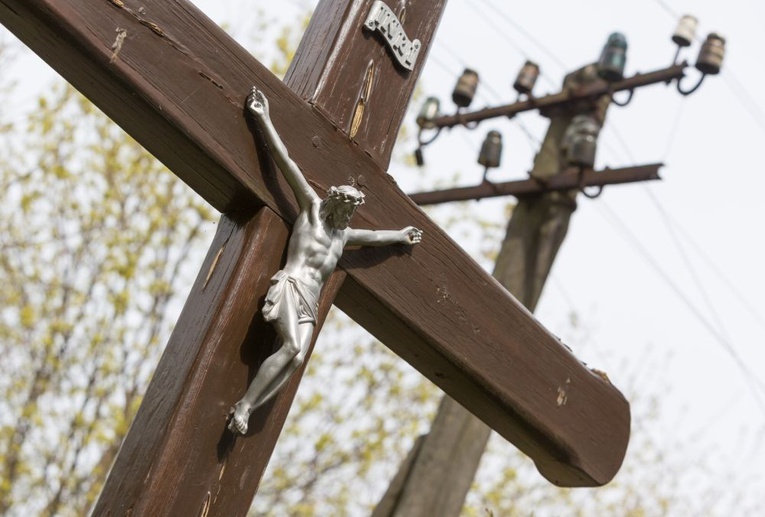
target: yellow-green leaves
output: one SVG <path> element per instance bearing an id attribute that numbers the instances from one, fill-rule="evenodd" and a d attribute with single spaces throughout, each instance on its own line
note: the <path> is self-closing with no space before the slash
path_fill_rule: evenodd
<path id="1" fill-rule="evenodd" d="M 174 319 L 170 312 L 177 312 L 195 272 L 194 262 L 200 263 L 213 232 L 205 229 L 215 214 L 213 210 L 71 88 L 61 85 L 37 102 L 35 111 L 29 116 L 26 134 L 0 132 L 0 147 L 11 151 L 0 155 L 0 296 L 0 349 L 4 354 L 0 373 L 0 514 L 83 515 L 88 511 L 135 412 Z"/>

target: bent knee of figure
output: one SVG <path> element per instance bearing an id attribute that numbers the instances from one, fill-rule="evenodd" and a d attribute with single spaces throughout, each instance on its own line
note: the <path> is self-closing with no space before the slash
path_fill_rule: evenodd
<path id="1" fill-rule="evenodd" d="M 284 354 L 290 358 L 290 360 L 294 360 L 298 355 L 302 355 L 301 352 L 301 348 L 298 343 L 294 340 L 288 340 L 284 342 L 280 351 Z"/>
<path id="2" fill-rule="evenodd" d="M 301 352 L 300 352 L 296 355 L 295 355 L 291 361 L 291 366 L 295 368 L 299 368 L 303 363 L 305 359 L 305 354 Z"/>

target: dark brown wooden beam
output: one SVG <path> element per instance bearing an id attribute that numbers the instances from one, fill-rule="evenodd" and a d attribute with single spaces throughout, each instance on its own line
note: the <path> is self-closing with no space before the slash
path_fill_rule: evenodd
<path id="1" fill-rule="evenodd" d="M 638 73 L 631 77 L 610 84 L 604 81 L 599 81 L 594 84 L 574 90 L 567 90 L 537 98 L 530 98 L 510 104 L 478 110 L 470 112 L 438 117 L 429 122 L 436 128 L 447 128 L 499 117 L 510 117 L 522 112 L 539 109 L 544 116 L 553 116 L 555 110 L 566 110 L 568 104 L 597 99 L 600 95 L 634 89 L 656 83 L 667 83 L 682 78 L 684 74 L 684 69 L 688 66 L 686 62 L 669 67 L 643 74 Z"/>
<path id="2" fill-rule="evenodd" d="M 0 20 L 218 209 L 229 212 L 264 203 L 289 223 L 295 218 L 295 203 L 284 181 L 266 165 L 259 167 L 257 147 L 244 115 L 244 99 L 251 85 L 256 83 L 279 109 L 273 112 L 274 122 L 296 162 L 319 191 L 363 173 L 368 202 L 355 220 L 355 227 L 394 228 L 416 223 L 425 231 L 425 241 L 412 250 L 384 249 L 349 251 L 340 265 L 349 275 L 336 301 L 341 308 L 446 391 L 534 459 L 544 475 L 557 484 L 596 485 L 608 482 L 620 467 L 629 437 L 629 405 L 617 389 L 584 367 L 561 343 L 417 208 L 369 154 L 300 97 L 292 92 L 222 31 L 186 1 L 0 0 Z M 557 406 L 558 387 L 569 384 L 568 404 Z M 332 171 L 320 180 L 311 171 Z M 372 120 L 384 120 L 385 113 L 371 113 Z M 362 10 L 372 2 L 356 4 Z M 373 37 L 368 45 L 381 45 Z"/>
<path id="3" fill-rule="evenodd" d="M 597 171 L 587 169 L 581 172 L 574 168 L 560 174 L 554 175 L 544 181 L 532 178 L 508 182 L 494 183 L 485 181 L 477 186 L 463 187 L 410 194 L 410 199 L 420 206 L 460 201 L 477 200 L 494 197 L 509 196 L 521 197 L 540 194 L 548 191 L 565 190 L 590 187 L 600 187 L 611 185 L 661 179 L 658 172 L 663 163 L 612 169 L 607 168 Z"/>
<path id="4" fill-rule="evenodd" d="M 407 37 L 421 40 L 422 49 L 411 73 L 394 65 L 388 49 L 379 34 L 360 29 L 368 13 L 372 1 L 320 3 L 300 44 L 295 59 L 285 77 L 285 82 L 292 85 L 295 92 L 322 112 L 346 135 L 352 135 L 353 141 L 383 169 L 387 169 L 398 132 L 418 76 L 425 63 L 429 49 L 428 43 L 432 40 L 447 0 L 409 1 L 386 2 L 404 21 Z M 361 113 L 359 128 L 352 132 L 354 116 Z M 368 91 L 366 83 L 367 76 L 370 82 Z M 400 12 L 403 5 L 405 13 Z"/>
<path id="5" fill-rule="evenodd" d="M 289 410 L 303 372 L 302 367 L 273 401 L 254 413 L 247 437 L 236 437 L 226 430 L 230 402 L 238 399 L 261 363 L 273 350 L 268 346 L 257 347 L 256 343 L 275 346 L 275 332 L 264 323 L 258 312 L 272 275 L 281 265 L 281 255 L 272 249 L 284 249 L 289 231 L 287 225 L 269 209 L 263 208 L 254 216 L 242 213 L 233 218 L 223 216 L 211 248 L 153 378 L 140 409 L 124 442 L 92 515 L 195 515 L 220 516 L 239 515 L 249 507 Z M 318 323 L 322 323 L 345 276 L 340 270 L 330 280 L 323 294 Z"/>

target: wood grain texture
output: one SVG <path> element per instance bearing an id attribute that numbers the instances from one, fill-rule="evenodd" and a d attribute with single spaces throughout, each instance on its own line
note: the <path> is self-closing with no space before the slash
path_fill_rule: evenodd
<path id="1" fill-rule="evenodd" d="M 243 101 L 252 84 L 258 84 L 272 101 L 274 122 L 293 158 L 319 192 L 363 173 L 368 202 L 354 219 L 354 226 L 365 228 L 397 228 L 414 223 L 425 231 L 425 241 L 413 249 L 379 249 L 348 252 L 340 264 L 349 276 L 338 297 L 340 307 L 447 392 L 533 458 L 547 477 L 558 484 L 595 485 L 609 481 L 621 465 L 629 434 L 629 404 L 614 387 L 586 369 L 567 349 L 417 208 L 364 150 L 309 104 L 286 87 L 187 1 L 0 0 L 0 20 L 218 209 L 226 211 L 264 203 L 289 223 L 295 218 L 295 203 L 285 183 L 259 154 L 244 115 Z M 568 403 L 560 408 L 556 403 L 558 387 L 569 384 Z M 127 31 L 118 55 L 112 48 L 118 30 Z"/>
<path id="2" fill-rule="evenodd" d="M 263 322 L 259 310 L 273 274 L 280 266 L 281 256 L 272 249 L 284 249 L 288 235 L 285 223 L 268 209 L 262 209 L 253 217 L 246 213 L 234 218 L 223 217 L 210 251 L 152 380 L 147 393 L 114 465 L 93 513 L 97 515 L 198 515 L 225 516 L 245 514 L 251 502 L 294 397 L 303 369 L 299 370 L 276 398 L 253 414 L 247 437 L 236 437 L 226 429 L 229 409 L 242 394 L 263 360 L 273 351 L 275 336 L 274 330 Z M 341 271 L 329 281 L 320 305 L 319 324 L 325 318 L 344 275 Z"/>
<path id="3" fill-rule="evenodd" d="M 389 5 L 401 21 L 409 40 L 418 39 L 424 44 L 413 70 L 408 71 L 398 67 L 379 33 L 360 30 L 374 0 L 320 3 L 313 15 L 312 23 L 301 42 L 293 68 L 305 79 L 294 85 L 292 89 L 328 116 L 331 121 L 346 134 L 350 134 L 351 123 L 359 104 L 363 103 L 364 114 L 358 131 L 352 140 L 383 169 L 387 168 L 396 138 L 418 76 L 426 60 L 430 42 L 435 33 L 447 0 L 415 1 L 388 1 Z M 371 68 L 371 83 L 368 95 L 364 100 L 365 78 Z M 284 79 L 289 85 L 293 77 L 289 71 Z M 334 46 L 327 45 L 327 41 L 334 41 Z"/>

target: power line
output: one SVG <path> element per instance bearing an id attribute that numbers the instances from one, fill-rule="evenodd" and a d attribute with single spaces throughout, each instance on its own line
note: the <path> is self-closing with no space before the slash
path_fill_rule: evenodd
<path id="1" fill-rule="evenodd" d="M 509 36 L 507 31 L 497 25 L 493 17 L 489 16 L 485 13 L 478 10 L 475 5 L 471 3 L 470 5 L 483 22 L 496 31 L 499 35 L 513 46 L 523 58 L 529 59 L 530 55 L 520 44 Z M 487 1 L 482 0 L 486 5 L 497 13 L 514 28 L 529 38 L 529 34 L 510 18 L 508 17 L 500 10 Z M 543 52 L 552 58 L 561 68 L 565 70 L 565 65 L 546 48 L 541 43 L 536 42 L 537 46 L 541 46 Z M 540 70 L 539 76 L 552 88 L 555 89 L 556 85 L 552 78 Z"/>
<path id="2" fill-rule="evenodd" d="M 687 234 L 670 216 L 653 192 L 646 184 L 642 186 L 662 218 L 663 222 L 681 257 L 689 271 L 698 289 L 701 293 L 709 311 L 719 327 L 721 332 L 727 337 L 727 332 L 718 311 L 707 292 L 702 281 L 679 238 L 679 234 L 683 235 L 686 240 L 691 240 Z M 728 288 L 732 290 L 739 300 L 765 329 L 765 322 L 752 306 L 724 275 L 719 269 L 715 267 L 716 272 Z M 665 152 L 665 157 L 669 152 L 674 136 L 680 124 L 683 104 L 677 112 L 669 138 L 670 145 Z M 617 129 L 613 128 L 614 135 L 630 160 L 635 161 L 626 141 Z M 694 251 L 700 253 L 702 248 L 694 243 Z M 707 261 L 711 263 L 707 256 Z"/>
<path id="3" fill-rule="evenodd" d="M 765 317 L 762 316 L 755 307 L 726 275 L 723 271 L 709 256 L 701 245 L 691 238 L 689 234 L 669 213 L 662 205 L 650 189 L 644 185 L 649 197 L 663 218 L 671 237 L 676 230 L 685 241 L 691 245 L 696 255 L 702 259 L 723 284 L 764 330 L 765 328 Z M 612 127 L 614 135 L 626 154 L 630 160 L 635 161 L 626 141 L 618 130 L 614 127 Z M 675 240 L 677 246 L 681 253 L 684 254 L 684 248 Z M 679 115 L 676 119 L 675 126 L 679 126 Z M 713 314 L 717 312 L 712 310 Z M 667 151 L 664 155 L 668 155 Z"/>
<path id="4" fill-rule="evenodd" d="M 702 281 L 679 238 L 676 228 L 670 222 L 669 216 L 663 206 L 648 185 L 643 185 L 645 191 L 648 195 L 664 222 L 664 224 L 695 284 L 702 296 L 709 312 L 712 316 L 721 334 L 729 341 L 729 337 L 726 328 Z"/>
<path id="5" fill-rule="evenodd" d="M 518 126 L 521 131 L 525 136 L 532 150 L 532 151 L 536 151 L 541 152 L 542 140 L 531 132 L 529 128 L 518 118 L 513 118 L 512 121 Z"/>
<path id="6" fill-rule="evenodd" d="M 736 77 L 731 70 L 726 69 L 722 76 L 724 81 L 747 113 L 751 116 L 754 122 L 765 132 L 765 113 L 752 96 Z"/>
<path id="7" fill-rule="evenodd" d="M 680 14 L 679 16 L 667 3 L 662 0 L 656 0 L 657 3 L 669 14 L 676 20 L 680 18 Z"/>
<path id="8" fill-rule="evenodd" d="M 476 14 L 482 19 L 482 23 L 486 24 L 491 28 L 501 37 L 511 45 L 522 56 L 527 59 L 529 58 L 529 53 L 525 51 L 521 45 L 509 36 L 508 32 L 497 24 L 494 18 L 487 15 L 478 10 L 474 4 L 470 4 Z M 540 77 L 545 81 L 553 88 L 556 86 L 552 79 L 540 71 Z"/>
<path id="9" fill-rule="evenodd" d="M 667 138 L 667 145 L 664 152 L 663 157 L 665 161 L 673 146 L 680 127 L 685 105 L 684 99 L 681 99 L 677 110 L 675 116 L 674 120 L 671 127 L 670 132 Z"/>
<path id="10" fill-rule="evenodd" d="M 554 275 L 550 275 L 550 279 L 555 287 L 560 293 L 563 300 L 568 305 L 569 311 L 573 314 L 578 314 L 576 307 L 577 306 L 574 302 L 568 291 L 564 286 L 558 277 Z M 608 361 L 600 346 L 597 342 L 591 329 L 587 326 L 584 326 L 587 333 L 587 338 L 585 342 L 589 341 L 590 344 L 602 363 L 604 368 L 609 369 Z"/>
<path id="11" fill-rule="evenodd" d="M 567 69 L 567 65 L 564 63 L 538 39 L 532 34 L 527 31 L 502 10 L 497 7 L 487 0 L 479 0 L 501 18 L 511 25 L 514 29 L 522 34 L 533 43 L 545 54 L 564 71 Z"/>
<path id="12" fill-rule="evenodd" d="M 476 91 L 476 96 L 487 102 L 492 102 L 492 99 L 487 98 L 486 93 L 493 98 L 494 101 L 501 102 L 501 96 L 498 91 L 484 82 L 481 82 Z M 444 43 L 439 41 L 435 50 L 442 48 L 452 59 L 458 63 L 461 68 L 469 68 L 469 65 L 465 61 L 460 58 L 458 53 Z M 457 77 L 459 73 L 450 67 L 443 61 L 435 56 L 433 52 L 429 57 L 429 61 L 432 60 L 445 72 L 449 75 Z"/>
<path id="13" fill-rule="evenodd" d="M 495 18 L 489 16 L 477 9 L 475 3 L 470 3 L 469 5 L 477 15 L 481 18 L 483 23 L 490 27 L 500 36 L 516 50 L 519 54 L 524 55 L 525 51 L 518 42 L 511 38 L 507 31 L 502 28 L 496 23 Z"/>
<path id="14" fill-rule="evenodd" d="M 675 220 L 671 218 L 671 214 L 664 212 L 670 224 L 678 229 L 680 234 L 693 249 L 696 254 L 702 259 L 718 279 L 747 311 L 758 324 L 765 330 L 765 318 L 758 311 L 754 304 L 749 301 L 730 278 L 728 278 L 722 268 L 711 258 L 700 244 L 690 237 L 689 233 Z"/>
<path id="15" fill-rule="evenodd" d="M 668 287 L 677 295 L 690 311 L 709 332 L 718 343 L 728 354 L 745 376 L 748 386 L 764 418 L 765 416 L 765 405 L 760 390 L 765 391 L 765 384 L 747 366 L 729 342 L 709 323 L 701 312 L 683 291 L 662 268 L 640 241 L 632 232 L 627 224 L 622 221 L 614 210 L 604 201 L 596 205 L 608 212 L 609 217 L 604 218 L 618 229 L 617 233 L 627 239 L 644 259 L 663 280 Z"/>

